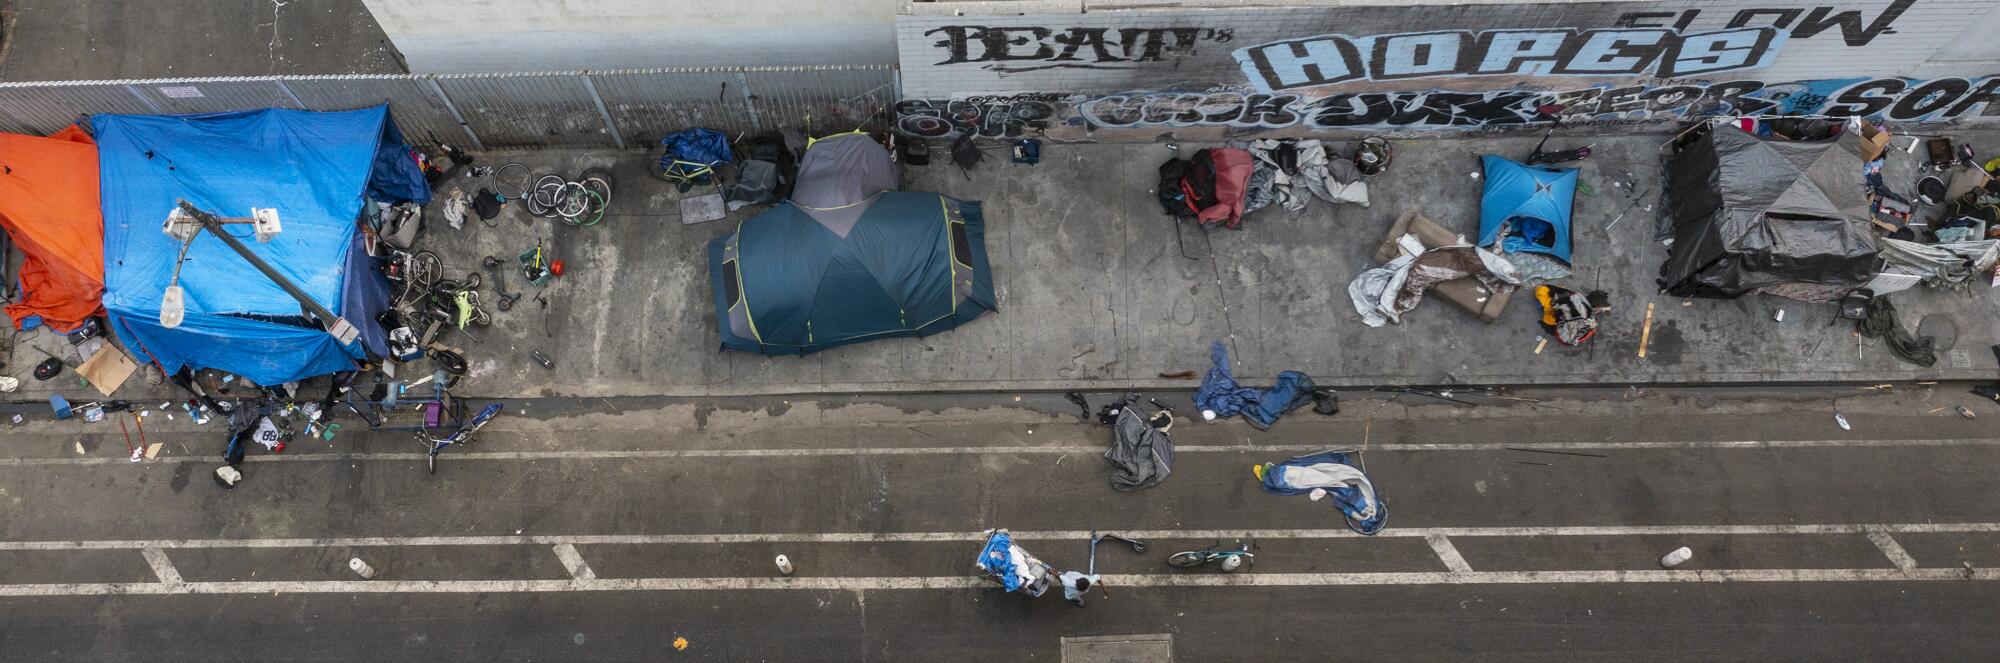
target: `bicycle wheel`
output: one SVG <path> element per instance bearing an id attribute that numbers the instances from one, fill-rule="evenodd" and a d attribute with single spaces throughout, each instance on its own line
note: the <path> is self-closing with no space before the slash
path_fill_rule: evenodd
<path id="1" fill-rule="evenodd" d="M 526 165 L 516 162 L 511 162 L 500 167 L 492 176 L 501 194 L 511 199 L 525 198 L 533 178 L 532 172 Z M 510 180 L 516 184 L 509 186 L 509 180 L 507 174 L 513 168 L 519 168 L 518 179 Z"/>
<path id="2" fill-rule="evenodd" d="M 607 170 L 603 168 L 590 168 L 583 171 L 579 176 L 579 180 L 584 187 L 597 193 L 601 199 L 601 205 L 608 206 L 612 199 L 612 193 L 615 183 L 613 175 Z"/>
<path id="3" fill-rule="evenodd" d="M 602 218 L 605 208 L 602 199 L 596 191 L 586 187 L 578 198 L 585 200 L 585 206 L 575 215 L 563 215 L 564 222 L 574 226 L 587 227 L 596 225 Z"/>
<path id="4" fill-rule="evenodd" d="M 558 175 L 550 174 L 537 179 L 531 191 L 527 194 L 526 199 L 529 212 L 535 216 L 545 218 L 553 217 L 563 204 L 568 182 Z"/>
<path id="5" fill-rule="evenodd" d="M 1192 568 L 1201 566 L 1209 560 L 1208 554 L 1203 551 L 1183 551 L 1171 555 L 1167 561 L 1170 566 L 1176 568 Z"/>
<path id="6" fill-rule="evenodd" d="M 663 181 L 673 182 L 676 181 L 670 172 L 669 161 L 671 157 L 663 153 L 662 155 L 648 161 L 647 168 L 650 175 Z"/>
<path id="7" fill-rule="evenodd" d="M 566 182 L 562 191 L 560 203 L 557 207 L 556 214 L 567 222 L 575 225 L 575 218 L 583 215 L 588 209 L 591 203 L 588 197 L 589 190 L 580 183 L 576 182 Z"/>
<path id="8" fill-rule="evenodd" d="M 435 474 L 436 466 L 436 459 L 439 448 L 434 446 L 427 455 L 427 462 L 428 472 L 431 474 Z"/>

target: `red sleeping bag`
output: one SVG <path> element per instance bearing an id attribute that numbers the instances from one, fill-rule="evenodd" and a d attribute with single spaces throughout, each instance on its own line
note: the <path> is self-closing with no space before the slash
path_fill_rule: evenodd
<path id="1" fill-rule="evenodd" d="M 1248 151 L 1235 148 L 1210 148 L 1201 151 L 1192 159 L 1188 171 L 1180 183 L 1190 205 L 1196 212 L 1196 220 L 1203 225 L 1221 223 L 1232 229 L 1240 228 L 1248 181 L 1254 168 L 1254 159 Z"/>

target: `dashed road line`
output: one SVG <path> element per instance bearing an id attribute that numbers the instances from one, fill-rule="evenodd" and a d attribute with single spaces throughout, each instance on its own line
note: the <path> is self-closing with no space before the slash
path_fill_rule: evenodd
<path id="1" fill-rule="evenodd" d="M 979 446 L 717 449 L 499 451 L 448 453 L 447 461 L 769 458 L 799 458 L 863 456 L 1091 454 L 1104 452 L 1105 446 L 1064 445 L 1060 446 Z M 1388 452 L 1504 452 L 1512 450 L 1573 451 L 1716 449 L 1729 450 L 1760 449 L 2000 446 L 2000 439 L 1954 438 L 1946 439 L 1728 441 L 1697 440 L 1677 441 L 1592 442 L 1394 443 L 1371 444 L 1368 450 Z M 416 462 L 427 458 L 423 452 L 359 452 L 355 453 L 298 453 L 249 456 L 245 462 Z M 1176 445 L 1176 453 L 1251 453 L 1302 454 L 1326 450 L 1329 445 Z M 128 465 L 129 457 L 120 456 L 0 458 L 0 466 L 87 465 Z M 190 456 L 163 456 L 153 463 L 222 463 L 221 455 Z"/>
<path id="2" fill-rule="evenodd" d="M 1876 545 L 1897 568 L 1907 572 L 1916 569 L 1918 565 L 1915 559 L 1893 538 L 1889 532 L 1879 527 L 1866 527 L 1864 530 L 1868 539 Z"/>
<path id="3" fill-rule="evenodd" d="M 1432 534 L 1425 537 L 1427 543 L 1451 572 L 1456 573 L 1473 573 L 1472 569 L 1452 543 L 1448 537 L 1440 534 Z"/>
<path id="4" fill-rule="evenodd" d="M 106 595 L 259 594 L 343 593 L 527 593 L 531 592 L 797 590 L 836 591 L 969 589 L 996 588 L 991 581 L 975 576 L 936 576 L 932 577 L 676 578 L 543 580 L 188 582 L 164 583 L 91 583 L 0 585 L 0 597 Z M 1272 573 L 1105 574 L 1107 586 L 1137 588 L 1214 587 L 1325 587 L 1371 585 L 1698 583 L 1757 582 L 1803 583 L 1826 582 L 2000 581 L 2000 569 L 1756 569 L 1683 571 L 1587 571 Z"/>
<path id="5" fill-rule="evenodd" d="M 596 579 L 595 573 L 582 558 L 572 543 L 562 543 L 553 546 L 554 552 L 574 579 L 579 580 L 592 580 Z"/>
<path id="6" fill-rule="evenodd" d="M 183 583 L 182 578 L 173 564 L 161 548 L 149 546 L 141 549 L 142 554 L 160 582 L 171 585 Z"/>

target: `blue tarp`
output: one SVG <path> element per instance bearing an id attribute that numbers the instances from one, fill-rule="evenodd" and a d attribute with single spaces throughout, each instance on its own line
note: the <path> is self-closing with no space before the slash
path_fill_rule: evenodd
<path id="1" fill-rule="evenodd" d="M 1013 543 L 1008 532 L 1000 531 L 992 534 L 976 561 L 977 565 L 988 573 L 1000 579 L 1007 591 L 1014 591 L 1022 587 L 1023 581 L 1012 555 Z"/>
<path id="2" fill-rule="evenodd" d="M 1282 371 L 1271 389 L 1263 390 L 1241 387 L 1234 379 L 1229 364 L 1227 346 L 1219 339 L 1211 344 L 1212 367 L 1193 399 L 1196 405 L 1203 410 L 1213 411 L 1219 420 L 1240 414 L 1255 427 L 1261 430 L 1267 429 L 1284 414 L 1311 401 L 1312 391 L 1316 385 L 1307 375 L 1297 371 Z"/>
<path id="3" fill-rule="evenodd" d="M 353 111 L 317 112 L 277 109 L 183 116 L 97 115 L 92 120 L 98 138 L 105 226 L 105 304 L 117 333 L 170 374 L 184 367 L 219 369 L 268 385 L 351 369 L 366 349 L 384 355 L 383 336 L 372 316 L 388 301 L 386 285 L 361 251 L 357 221 L 367 191 L 425 201 L 430 197 L 415 164 L 408 156 L 385 106 Z M 178 283 L 187 293 L 183 325 L 171 330 L 159 325 L 160 297 L 172 279 L 180 242 L 160 231 L 177 198 L 222 217 L 248 217 L 253 207 L 278 209 L 283 232 L 267 243 L 256 243 L 246 225 L 226 228 L 318 303 L 348 319 L 364 332 L 362 342 L 346 348 L 305 317 L 298 302 L 220 241 L 204 232 L 189 245 Z"/>
<path id="4" fill-rule="evenodd" d="M 1567 264 L 1572 261 L 1571 214 L 1578 177 L 1578 169 L 1531 166 L 1493 155 L 1482 155 L 1484 189 L 1480 211 L 1480 230 L 1477 245 L 1490 248 L 1499 241 L 1503 253 L 1536 253 L 1550 256 Z"/>
<path id="5" fill-rule="evenodd" d="M 1325 490 L 1353 529 L 1363 535 L 1375 535 L 1386 525 L 1386 506 L 1366 475 L 1345 451 L 1327 451 L 1294 458 L 1282 463 L 1266 463 L 1258 468 L 1261 487 L 1268 492 L 1284 495 L 1308 494 L 1317 489 Z"/>
<path id="6" fill-rule="evenodd" d="M 704 128 L 693 128 L 674 132 L 663 137 L 661 143 L 675 159 L 713 168 L 731 162 L 732 156 L 727 136 L 718 131 Z"/>

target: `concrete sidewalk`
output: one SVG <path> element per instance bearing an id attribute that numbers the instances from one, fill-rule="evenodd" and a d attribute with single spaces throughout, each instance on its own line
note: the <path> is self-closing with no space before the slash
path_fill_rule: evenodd
<path id="1" fill-rule="evenodd" d="M 1315 204 L 1297 219 L 1274 207 L 1248 217 L 1242 231 L 1181 229 L 1188 258 L 1151 193 L 1156 165 L 1169 154 L 1162 145 L 1047 145 L 1041 166 L 1013 166 L 998 158 L 968 174 L 943 165 L 906 169 L 906 188 L 986 201 L 989 250 L 1002 305 L 998 313 L 929 339 L 889 339 L 796 358 L 719 353 L 703 246 L 758 210 L 750 208 L 709 224 L 680 225 L 675 191 L 643 174 L 645 156 L 626 153 L 483 155 L 483 163 L 523 162 L 536 172 L 575 173 L 591 165 L 610 166 L 620 175 L 613 215 L 594 228 L 555 227 L 510 208 L 491 230 L 473 220 L 460 232 L 434 224 L 422 243 L 445 257 L 449 273 L 471 270 L 482 255 L 512 256 L 544 237 L 570 271 L 546 292 L 548 308 L 527 299 L 473 343 L 454 335 L 472 357 L 471 393 L 502 395 L 709 395 L 813 392 L 1171 388 L 1194 384 L 1158 375 L 1206 368 L 1209 339 L 1230 339 L 1239 376 L 1254 382 L 1294 368 L 1330 385 L 1793 382 L 1993 378 L 1999 332 L 1979 324 L 2000 312 L 1993 290 L 1980 286 L 1961 291 L 1916 290 L 1894 295 L 1905 325 L 1953 323 L 1959 338 L 1931 369 L 1897 362 L 1878 341 L 1857 342 L 1849 323 L 1834 321 L 1834 307 L 1766 297 L 1685 302 L 1655 294 L 1654 280 L 1666 249 L 1651 238 L 1661 134 L 1597 137 L 1582 178 L 1591 190 L 1577 197 L 1574 287 L 1609 289 L 1616 305 L 1597 340 L 1578 350 L 1552 345 L 1537 355 L 1539 307 L 1519 294 L 1497 323 L 1486 324 L 1441 302 L 1425 302 L 1399 325 L 1368 329 L 1352 309 L 1346 291 L 1399 211 L 1415 208 L 1460 231 L 1474 231 L 1481 183 L 1472 177 L 1478 153 L 1525 154 L 1535 137 L 1402 140 L 1391 172 L 1374 181 L 1372 208 Z M 1636 357 L 1648 302 L 1656 306 L 1647 358 Z M 550 355 L 557 367 L 546 371 L 526 357 L 534 349 Z M 1609 232 L 1604 226 L 1642 194 L 1644 198 Z M 1611 185 L 1629 170 L 1640 192 Z"/>
<path id="2" fill-rule="evenodd" d="M 501 312 L 490 273 L 481 292 L 495 325 L 442 337 L 465 351 L 472 367 L 463 395 L 514 397 L 1063 390 L 1192 389 L 1195 381 L 1159 378 L 1161 373 L 1207 369 L 1209 340 L 1229 339 L 1239 378 L 1253 384 L 1294 369 L 1332 386 L 1852 382 L 1993 379 L 1999 331 L 1980 323 L 2000 315 L 1994 290 L 1979 284 L 1961 291 L 1919 289 L 1893 295 L 1905 327 L 1956 326 L 1957 338 L 1931 369 L 1898 362 L 1878 340 L 1858 341 L 1830 304 L 1809 304 L 1764 296 L 1688 302 L 1655 294 L 1654 280 L 1666 249 L 1651 238 L 1661 134 L 1558 140 L 1559 144 L 1594 141 L 1575 215 L 1575 288 L 1609 290 L 1615 305 L 1597 339 L 1580 349 L 1551 345 L 1537 355 L 1539 310 L 1531 297 L 1519 292 L 1496 324 L 1487 324 L 1440 301 L 1426 301 L 1397 325 L 1369 329 L 1353 310 L 1346 291 L 1399 211 L 1414 208 L 1463 233 L 1475 231 L 1480 182 L 1471 177 L 1478 153 L 1526 154 L 1536 137 L 1399 140 L 1393 169 L 1372 182 L 1372 208 L 1315 203 L 1296 219 L 1274 207 L 1248 216 L 1241 231 L 1177 228 L 1153 200 L 1154 169 L 1169 153 L 1161 144 L 1047 145 L 1040 166 L 1009 166 L 994 147 L 987 165 L 967 174 L 945 164 L 905 169 L 906 188 L 986 201 L 987 240 L 1002 310 L 949 332 L 922 339 L 888 339 L 795 358 L 719 352 L 704 245 L 761 210 L 748 207 L 719 222 L 683 226 L 678 217 L 679 192 L 645 174 L 646 154 L 631 152 L 481 153 L 482 166 L 521 162 L 537 175 L 609 166 L 619 178 L 609 216 L 596 227 L 569 227 L 509 206 L 489 228 L 473 217 L 461 231 L 448 228 L 434 210 L 418 247 L 440 253 L 451 276 L 479 270 L 482 255 L 508 260 L 541 242 L 567 265 L 566 275 L 538 292 L 508 269 L 507 288 L 529 293 L 512 311 Z M 13 399 L 94 396 L 71 375 L 39 383 L 26 374 L 61 339 L 34 331 L 8 362 L 23 386 Z M 133 377 L 116 397 L 147 403 L 177 396 L 174 390 Z M 519 168 L 509 168 L 507 182 L 462 176 L 439 189 L 520 188 Z M 1647 358 L 1636 357 L 1648 303 L 1656 305 Z M 1953 133 L 1977 145 L 1995 144 L 1991 134 Z M 1611 185 L 1630 170 L 1639 192 Z M 538 350 L 553 359 L 555 369 L 544 369 L 529 356 Z M 1607 232 L 1605 225 L 1629 205 L 1632 211 Z"/>

